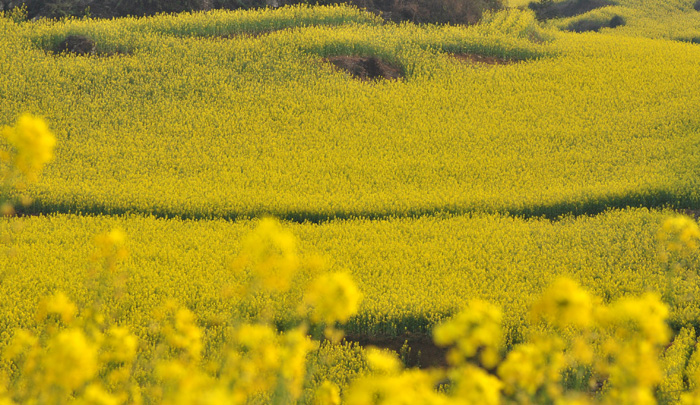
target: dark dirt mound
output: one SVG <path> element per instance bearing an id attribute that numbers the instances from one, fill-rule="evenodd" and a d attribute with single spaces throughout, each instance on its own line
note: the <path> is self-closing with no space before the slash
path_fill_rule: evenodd
<path id="1" fill-rule="evenodd" d="M 460 54 L 455 54 L 451 56 L 462 62 L 471 64 L 484 65 L 508 65 L 517 63 L 522 62 L 522 60 L 516 59 L 508 59 L 500 57 L 492 56 L 488 56 L 476 54 L 468 53 L 464 53 Z"/>
<path id="2" fill-rule="evenodd" d="M 696 11 L 700 11 L 700 0 L 699 0 L 694 3 L 694 8 Z"/>
<path id="3" fill-rule="evenodd" d="M 579 33 L 584 32 L 588 32 L 592 31 L 596 32 L 603 28 L 615 28 L 627 24 L 623 17 L 617 15 L 613 17 L 608 21 L 592 20 L 585 19 L 577 21 L 570 24 L 565 30 Z"/>
<path id="4" fill-rule="evenodd" d="M 402 72 L 399 68 L 388 63 L 376 57 L 339 56 L 324 59 L 324 61 L 331 63 L 337 68 L 346 71 L 356 79 L 365 80 L 373 80 L 380 79 L 395 80 L 403 76 Z"/>
<path id="5" fill-rule="evenodd" d="M 562 2 L 555 2 L 552 0 L 541 0 L 529 3 L 528 7 L 534 11 L 539 20 L 544 20 L 556 18 L 566 18 L 586 13 L 595 9 L 616 4 L 610 0 L 569 0 Z"/>
<path id="6" fill-rule="evenodd" d="M 64 55 L 92 56 L 105 57 L 124 55 L 130 55 L 132 50 L 123 50 L 119 49 L 108 52 L 98 52 L 95 41 L 88 37 L 81 35 L 70 35 L 52 49 L 45 49 L 46 52 L 57 56 Z"/>
<path id="7" fill-rule="evenodd" d="M 366 347 L 371 346 L 394 351 L 403 359 L 407 367 L 434 368 L 442 368 L 447 367 L 446 355 L 447 349 L 436 346 L 430 336 L 426 334 L 407 333 L 402 336 L 393 337 L 385 336 L 377 336 L 347 335 L 345 339 L 349 342 L 355 342 L 361 346 Z"/>
<path id="8" fill-rule="evenodd" d="M 56 53 L 70 53 L 80 55 L 94 55 L 96 52 L 96 46 L 95 41 L 87 37 L 80 35 L 69 35 L 65 40 L 58 44 L 58 45 L 54 51 Z"/>

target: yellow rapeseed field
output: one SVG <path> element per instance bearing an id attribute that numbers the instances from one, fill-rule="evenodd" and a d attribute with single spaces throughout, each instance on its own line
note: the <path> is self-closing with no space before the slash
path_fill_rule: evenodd
<path id="1" fill-rule="evenodd" d="M 235 269 L 244 238 L 260 221 L 197 221 L 135 216 L 122 217 L 55 215 L 5 220 L 0 225 L 12 255 L 0 257 L 6 281 L 0 286 L 4 330 L 35 325 L 31 314 L 42 297 L 60 289 L 80 304 L 95 300 L 86 282 L 94 265 L 94 237 L 117 227 L 127 236 L 129 256 L 121 265 L 130 276 L 126 281 L 128 293 L 115 308 L 135 326 L 147 328 L 154 309 L 168 296 L 193 310 L 202 321 L 215 323 L 220 314 L 240 311 L 243 316 L 254 316 L 263 304 L 274 307 L 273 316 L 278 322 L 289 322 L 296 317 L 296 310 L 284 303 L 299 299 L 308 284 L 320 268 L 352 274 L 364 296 L 357 316 L 350 320 L 349 329 L 356 333 L 393 334 L 424 331 L 476 297 L 504 307 L 504 323 L 510 340 L 523 337 L 527 308 L 548 284 L 561 276 L 568 276 L 607 301 L 652 290 L 663 292 L 666 282 L 666 263 L 677 261 L 672 257 L 662 262 L 656 235 L 669 213 L 641 210 L 612 211 L 595 217 L 570 218 L 559 221 L 520 219 L 495 215 L 479 215 L 377 220 L 340 220 L 319 224 L 288 224 L 284 227 L 295 236 L 300 253 L 319 257 L 319 265 L 304 265 L 278 297 L 258 297 L 241 303 L 237 293 L 241 279 Z M 697 278 L 685 273 L 678 275 L 670 319 L 678 326 L 698 318 Z M 53 269 L 47 277 L 44 268 Z"/>
<path id="2" fill-rule="evenodd" d="M 700 48 L 692 43 L 700 31 L 699 15 L 692 0 L 621 1 L 571 18 L 538 21 L 532 11 L 513 9 L 485 14 L 481 23 L 472 27 L 384 23 L 378 16 L 347 6 L 300 6 L 248 11 L 217 11 L 107 20 L 78 19 L 22 21 L 20 10 L 0 15 L 0 351 L 0 404 L 245 404 L 249 403 L 380 404 L 589 404 L 700 404 L 699 287 L 700 225 L 678 211 L 699 206 L 697 166 Z M 399 80 L 360 80 L 327 62 L 335 56 L 391 65 L 400 75 Z M 408 368 L 409 338 L 431 337 L 423 358 L 440 367 Z M 620 17 L 626 24 L 583 35 L 559 31 L 589 21 Z M 57 52 L 67 38 L 79 36 L 95 43 L 89 56 Z M 407 341 L 398 353 L 356 343 L 383 341 Z"/>
<path id="3" fill-rule="evenodd" d="M 700 17 L 696 8 L 696 0 L 616 0 L 610 5 L 576 16 L 553 21 L 553 25 L 563 28 L 582 20 L 606 21 L 615 16 L 623 17 L 624 25 L 613 28 L 603 28 L 601 32 L 613 35 L 617 35 L 677 40 L 691 42 L 700 42 Z"/>
<path id="4" fill-rule="evenodd" d="M 359 216 L 407 215 L 437 212 L 493 211 L 541 215 L 601 211 L 610 206 L 674 204 L 687 207 L 698 201 L 692 150 L 696 137 L 698 47 L 689 44 L 630 37 L 555 34 L 538 28 L 531 14 L 514 11 L 490 17 L 490 22 L 469 28 L 381 24 L 362 14 L 340 7 L 351 23 L 324 26 L 325 8 L 306 10 L 308 25 L 257 36 L 201 37 L 215 28 L 203 24 L 199 33 L 183 36 L 203 15 L 155 16 L 150 30 L 148 19 L 78 20 L 16 24 L 3 20 L 2 74 L 0 84 L 3 103 L 0 120 L 9 123 L 23 111 L 42 115 L 54 125 L 58 141 L 56 159 L 41 182 L 31 191 L 34 212 L 149 213 L 195 218 L 255 216 L 266 213 L 296 220 Z M 359 82 L 321 62 L 323 57 L 350 54 L 379 56 L 398 65 L 407 77 L 397 82 Z M 211 35 L 241 32 L 241 25 L 256 33 L 271 25 L 269 13 L 214 13 L 212 19 L 223 27 Z M 96 40 L 97 57 L 58 56 L 45 50 L 69 34 L 88 35 Z M 449 52 L 486 54 L 527 61 L 490 68 L 466 65 L 449 57 Z M 283 22 L 291 11 L 278 11 Z"/>

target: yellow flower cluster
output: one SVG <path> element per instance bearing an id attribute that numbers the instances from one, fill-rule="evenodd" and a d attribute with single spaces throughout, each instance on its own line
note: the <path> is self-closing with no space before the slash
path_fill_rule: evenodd
<path id="1" fill-rule="evenodd" d="M 12 215 L 15 211 L 12 203 L 8 198 L 15 190 L 23 191 L 27 185 L 36 182 L 44 166 L 53 159 L 53 150 L 56 142 L 54 134 L 49 130 L 45 121 L 41 118 L 26 114 L 22 114 L 13 127 L 6 126 L 0 128 L 0 215 Z M 29 197 L 20 195 L 23 205 L 27 205 L 32 201 Z"/>
<path id="2" fill-rule="evenodd" d="M 453 394 L 456 403 L 468 405 L 497 405 L 501 403 L 503 384 L 497 377 L 489 373 L 483 369 L 470 364 L 466 364 L 462 366 L 455 368 L 448 373 L 448 377 L 455 382 Z"/>
<path id="3" fill-rule="evenodd" d="M 367 351 L 367 361 L 376 374 L 356 380 L 348 389 L 345 397 L 348 403 L 402 404 L 417 403 L 435 404 L 566 403 L 584 403 L 656 404 L 655 391 L 663 381 L 671 382 L 674 374 L 681 373 L 682 369 L 671 370 L 672 360 L 667 361 L 666 380 L 662 377 L 660 356 L 669 340 L 669 331 L 666 322 L 666 307 L 654 296 L 648 295 L 641 298 L 627 298 L 607 306 L 600 304 L 592 311 L 589 305 L 583 305 L 583 311 L 589 312 L 586 324 L 581 322 L 582 317 L 572 315 L 572 308 L 561 305 L 554 311 L 544 311 L 551 326 L 556 326 L 556 332 L 542 330 L 528 342 L 519 344 L 509 351 L 502 362 L 496 361 L 486 367 L 495 369 L 495 375 L 473 364 L 463 362 L 445 372 L 437 370 L 402 370 L 396 358 L 392 359 L 389 354 L 372 351 Z M 436 344 L 449 340 L 456 348 L 473 347 L 471 341 L 480 341 L 485 332 L 478 325 L 483 324 L 484 313 L 498 313 L 482 304 L 472 304 L 453 319 L 435 329 Z M 596 301 L 570 280 L 560 280 L 548 290 L 533 310 L 539 314 L 550 307 L 542 302 L 563 303 L 555 290 L 559 287 L 568 290 L 575 298 L 573 303 Z M 566 386 L 564 379 L 565 372 L 579 369 L 588 372 L 589 382 L 578 389 Z M 683 358 L 687 358 L 689 336 L 687 331 L 678 335 L 678 350 L 684 350 Z M 437 382 L 446 375 L 451 383 L 446 390 L 441 392 L 434 389 Z M 589 345 L 592 355 L 587 357 L 574 355 L 584 345 Z M 597 402 L 590 394 L 591 388 L 599 387 L 604 382 L 605 388 L 596 392 Z M 460 324 L 463 334 L 450 333 Z M 666 357 L 674 356 L 673 351 L 667 351 Z M 574 314 L 582 311 L 580 304 Z M 541 319 L 533 313 L 533 320 Z M 455 336 L 454 342 L 446 336 Z"/>
<path id="4" fill-rule="evenodd" d="M 77 312 L 77 308 L 63 292 L 57 292 L 56 294 L 41 301 L 36 315 L 38 321 L 44 321 L 49 315 L 56 314 L 63 323 L 68 324 L 73 320 Z"/>
<path id="5" fill-rule="evenodd" d="M 178 308 L 174 302 L 167 303 L 161 316 L 169 320 L 161 331 L 170 347 L 179 351 L 190 361 L 196 362 L 200 359 L 202 348 L 202 332 L 195 322 L 194 314 L 186 308 Z"/>
<path id="6" fill-rule="evenodd" d="M 318 389 L 316 392 L 314 400 L 314 405 L 341 405 L 341 399 L 338 385 L 326 380 Z"/>
<path id="7" fill-rule="evenodd" d="M 302 395 L 304 382 L 306 377 L 306 355 L 317 346 L 309 338 L 304 327 L 296 328 L 280 335 L 269 325 L 254 324 L 244 324 L 237 328 L 234 338 L 234 349 L 229 354 L 221 374 L 232 382 L 234 397 L 247 398 L 261 392 L 275 391 L 277 384 L 281 382 L 286 388 L 286 397 L 280 397 L 280 392 L 274 392 L 277 401 L 294 401 Z"/>
<path id="8" fill-rule="evenodd" d="M 441 346 L 456 346 L 448 353 L 448 359 L 452 365 L 459 365 L 470 359 L 477 357 L 485 367 L 492 368 L 498 363 L 500 346 L 502 344 L 501 327 L 502 314 L 499 308 L 482 301 L 472 301 L 463 311 L 449 321 L 437 326 L 433 332 L 435 343 Z"/>
<path id="9" fill-rule="evenodd" d="M 576 283 L 565 277 L 554 282 L 544 293 L 541 299 L 534 304 L 532 309 L 532 313 L 536 320 L 542 318 L 552 323 L 561 328 L 572 326 L 584 329 L 589 327 L 593 321 L 593 303 L 590 295 L 579 287 Z"/>
<path id="10" fill-rule="evenodd" d="M 660 249 L 660 258 L 664 261 L 669 260 L 669 255 L 676 254 L 683 256 L 687 256 L 696 253 L 700 245 L 700 229 L 696 221 L 686 216 L 674 216 L 665 220 L 657 233 L 657 238 Z"/>
<path id="11" fill-rule="evenodd" d="M 519 345 L 510 352 L 506 358 L 498 367 L 498 375 L 503 381 L 506 394 L 515 396 L 520 403 L 527 403 L 529 398 L 543 396 L 559 399 L 562 393 L 561 384 L 562 373 L 567 366 L 564 354 L 562 342 L 556 338 L 539 339 L 531 343 Z"/>
<path id="12" fill-rule="evenodd" d="M 323 275 L 316 279 L 310 286 L 308 291 L 305 295 L 305 304 L 310 310 L 310 317 L 313 322 L 322 323 L 332 325 L 337 322 L 344 323 L 348 321 L 351 316 L 358 312 L 359 307 L 362 297 L 362 295 L 348 273 L 341 272 L 337 272 Z"/>
<path id="13" fill-rule="evenodd" d="M 44 300 L 36 316 L 45 329 L 38 335 L 21 329 L 15 331 L 12 339 L 3 352 L 3 358 L 16 366 L 6 391 L 0 391 L 0 397 L 7 403 L 65 403 L 70 397 L 81 403 L 119 404 L 124 403 L 140 403 L 135 382 L 131 379 L 132 367 L 137 355 L 137 338 L 124 327 L 95 328 L 94 324 L 85 318 L 74 318 L 77 307 L 61 292 Z M 49 317 L 58 315 L 58 325 Z"/>
<path id="14" fill-rule="evenodd" d="M 97 235 L 94 240 L 94 244 L 96 248 L 91 258 L 97 262 L 102 262 L 103 270 L 110 272 L 115 272 L 121 262 L 125 260 L 128 256 L 128 250 L 126 247 L 126 235 L 121 229 L 117 228 L 104 233 Z"/>
<path id="15" fill-rule="evenodd" d="M 279 403 L 290 403 L 310 394 L 305 391 L 311 367 L 307 361 L 312 350 L 320 357 L 332 355 L 327 349 L 321 350 L 319 343 L 311 340 L 306 321 L 280 334 L 268 318 L 261 317 L 254 324 L 232 316 L 226 329 L 227 339 L 216 342 L 218 348 L 206 347 L 210 352 L 205 359 L 205 330 L 200 326 L 194 313 L 170 300 L 156 311 L 141 345 L 151 349 L 139 349 L 139 341 L 128 326 L 117 326 L 116 312 L 103 303 L 84 307 L 78 315 L 78 307 L 63 293 L 59 292 L 41 301 L 35 318 L 42 330 L 37 334 L 19 329 L 4 351 L 4 360 L 9 362 L 10 386 L 0 391 L 3 399 L 22 402 L 63 403 L 73 399 L 87 403 L 120 404 L 140 404 L 144 398 L 157 403 L 197 403 L 203 398 L 204 402 L 242 404 L 256 398 Z M 358 309 L 359 293 L 350 276 L 342 273 L 333 273 L 312 284 L 310 291 L 313 297 L 304 301 L 313 307 L 313 312 L 323 315 L 319 319 L 333 324 L 346 322 Z M 274 267 L 286 262 L 288 252 L 297 260 L 291 233 L 283 230 L 278 222 L 270 219 L 260 222 L 244 241 L 243 245 L 253 267 Z M 99 256 L 115 256 L 115 248 L 123 245 L 126 237 L 123 231 L 113 231 L 95 238 Z M 112 294 L 106 277 L 97 287 L 99 297 Z M 326 383 L 323 397 L 332 402 L 339 394 Z M 124 297 L 112 297 L 114 303 L 122 302 Z M 112 274 L 117 269 L 103 269 L 103 273 Z M 323 366 L 326 361 L 318 359 L 315 366 Z"/>
<path id="16" fill-rule="evenodd" d="M 30 183 L 36 181 L 45 164 L 51 161 L 54 157 L 53 152 L 56 142 L 55 137 L 43 119 L 27 114 L 20 116 L 14 127 L 5 126 L 2 130 L 2 138 L 12 147 L 12 151 L 3 151 L 0 157 L 12 164 L 26 179 Z"/>
<path id="17" fill-rule="evenodd" d="M 283 230 L 278 222 L 271 218 L 267 218 L 260 221 L 254 232 L 250 234 L 244 243 L 240 254 L 234 265 L 234 270 L 238 272 L 249 270 L 254 283 L 260 283 L 261 287 L 267 290 L 283 292 L 289 289 L 291 281 L 300 266 L 296 248 L 296 239 L 291 232 Z"/>
<path id="18" fill-rule="evenodd" d="M 437 392 L 434 388 L 439 381 L 442 373 L 435 371 L 426 371 L 414 369 L 405 370 L 396 369 L 386 374 L 361 377 L 352 382 L 344 398 L 344 404 L 351 405 L 378 404 L 404 405 L 415 404 L 447 404 L 442 398 L 444 396 Z"/>

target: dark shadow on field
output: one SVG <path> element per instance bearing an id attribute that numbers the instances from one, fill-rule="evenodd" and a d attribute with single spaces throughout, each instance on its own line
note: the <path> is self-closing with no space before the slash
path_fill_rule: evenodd
<path id="1" fill-rule="evenodd" d="M 610 0 L 567 0 L 560 2 L 556 2 L 552 0 L 540 0 L 530 2 L 528 7 L 535 12 L 536 16 L 539 20 L 545 20 L 557 18 L 567 18 L 586 13 L 599 8 L 617 4 Z"/>
<path id="2" fill-rule="evenodd" d="M 585 32 L 597 32 L 603 28 L 615 28 L 626 25 L 625 19 L 619 15 L 615 15 L 609 20 L 605 20 L 585 19 L 573 22 L 566 27 L 565 30 L 568 31 L 580 33 Z"/>
<path id="3" fill-rule="evenodd" d="M 69 202 L 54 204 L 44 202 L 38 197 L 30 207 L 18 207 L 18 215 L 34 215 L 55 213 L 89 215 L 123 215 L 128 214 L 149 215 L 161 218 L 172 218 L 202 220 L 210 219 L 241 220 L 264 217 L 274 217 L 284 221 L 300 223 L 321 223 L 334 220 L 358 219 L 377 220 L 400 218 L 414 218 L 426 216 L 449 216 L 480 213 L 505 215 L 526 218 L 538 218 L 556 220 L 564 216 L 575 216 L 596 215 L 611 209 L 620 209 L 642 207 L 653 209 L 669 208 L 679 210 L 700 210 L 700 196 L 691 194 L 685 195 L 678 195 L 666 190 L 650 190 L 644 192 L 607 196 L 579 201 L 565 201 L 552 203 L 500 209 L 473 205 L 450 205 L 423 207 L 417 207 L 401 211 L 379 210 L 340 210 L 329 212 L 310 210 L 293 210 L 277 211 L 266 209 L 254 209 L 243 211 L 232 211 L 220 213 L 210 212 L 184 212 L 166 208 L 152 207 L 147 208 L 135 207 L 122 207 L 74 202 Z"/>

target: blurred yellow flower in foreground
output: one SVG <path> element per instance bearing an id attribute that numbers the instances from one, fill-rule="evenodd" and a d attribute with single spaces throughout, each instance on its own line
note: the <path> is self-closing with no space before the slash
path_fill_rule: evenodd
<path id="1" fill-rule="evenodd" d="M 314 405 L 340 405 L 341 403 L 340 391 L 338 386 L 332 382 L 326 380 L 322 384 L 317 390 L 315 396 Z"/>
<path id="2" fill-rule="evenodd" d="M 584 290 L 579 287 L 573 280 L 563 278 L 554 282 L 544 293 L 542 297 L 533 305 L 532 314 L 534 320 L 544 319 L 561 328 L 572 326 L 584 329 L 592 325 L 593 319 L 593 302 L 590 295 Z"/>
<path id="3" fill-rule="evenodd" d="M 375 348 L 370 347 L 366 349 L 365 356 L 370 369 L 375 372 L 390 374 L 400 371 L 403 367 L 400 360 L 396 356 L 395 354 Z"/>
<path id="4" fill-rule="evenodd" d="M 296 247 L 296 239 L 292 233 L 283 229 L 278 221 L 272 218 L 266 218 L 261 220 L 259 224 L 244 242 L 241 253 L 234 264 L 234 270 L 250 269 L 255 282 L 259 282 L 263 288 L 273 291 L 287 291 L 293 278 L 299 267 L 299 260 Z"/>
<path id="5" fill-rule="evenodd" d="M 77 307 L 63 292 L 58 292 L 51 296 L 41 301 L 37 314 L 37 320 L 42 321 L 49 315 L 54 314 L 58 315 L 63 323 L 68 324 L 72 321 L 77 312 Z"/>
<path id="6" fill-rule="evenodd" d="M 455 366 L 461 364 L 466 360 L 478 355 L 482 363 L 489 368 L 493 367 L 499 362 L 499 354 L 502 338 L 501 326 L 502 314 L 500 308 L 480 300 L 472 300 L 466 308 L 449 321 L 435 327 L 433 334 L 435 343 L 439 346 L 455 346 L 448 352 L 448 361 Z"/>
<path id="7" fill-rule="evenodd" d="M 56 141 L 55 137 L 43 119 L 27 114 L 23 114 L 18 120 L 14 127 L 5 126 L 2 130 L 2 136 L 14 149 L 14 154 L 3 154 L 5 159 L 11 161 L 18 171 L 26 177 L 27 181 L 32 182 L 36 181 L 44 165 L 53 159 L 53 152 Z"/>
<path id="8" fill-rule="evenodd" d="M 656 235 L 660 250 L 660 257 L 662 261 L 668 260 L 668 253 L 677 253 L 683 256 L 686 256 L 696 251 L 700 245 L 700 228 L 695 220 L 683 215 L 679 215 L 665 220 Z"/>
<path id="9" fill-rule="evenodd" d="M 357 313 L 362 297 L 361 293 L 349 274 L 342 272 L 337 272 L 323 275 L 316 279 L 311 285 L 304 299 L 307 308 L 311 309 L 310 317 L 313 322 L 323 322 L 327 324 L 332 324 L 336 322 L 346 323 L 352 315 Z"/>
<path id="10" fill-rule="evenodd" d="M 75 390 L 94 377 L 98 370 L 98 347 L 89 341 L 81 329 L 68 329 L 61 332 L 50 341 L 46 350 L 45 367 L 45 383 L 49 385 L 54 384 L 70 391 Z"/>

